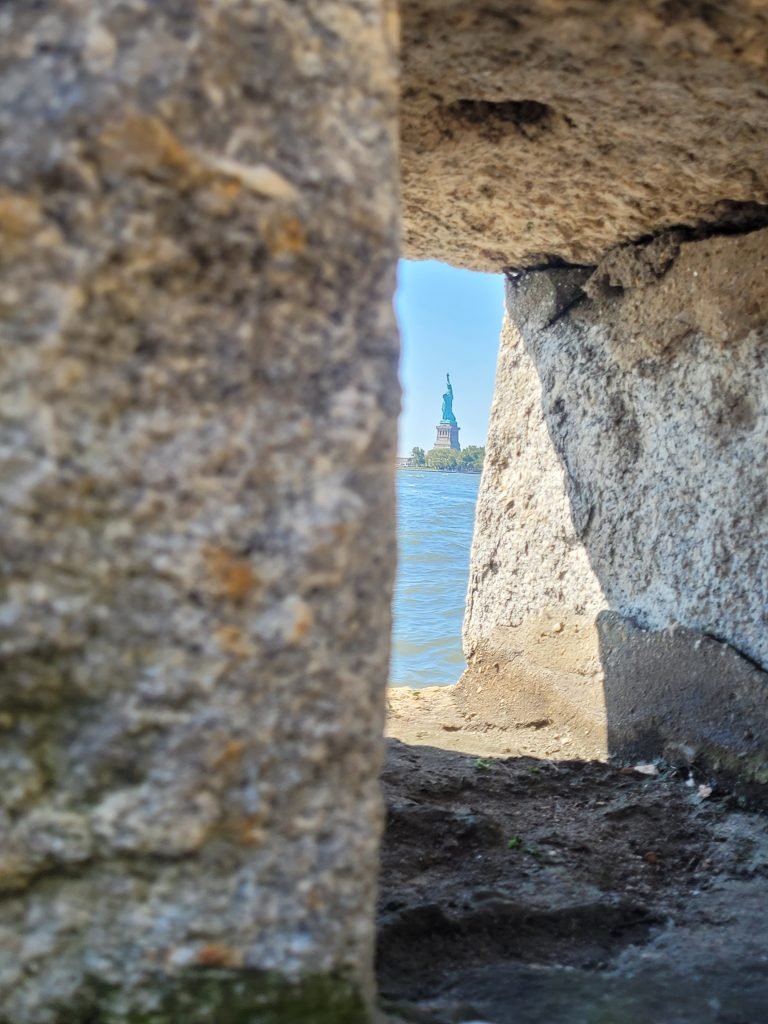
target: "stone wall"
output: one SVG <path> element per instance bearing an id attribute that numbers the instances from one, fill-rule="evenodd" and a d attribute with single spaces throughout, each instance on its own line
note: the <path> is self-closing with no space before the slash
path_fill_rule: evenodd
<path id="1" fill-rule="evenodd" d="M 655 719 L 678 723 L 665 730 L 678 741 L 698 730 L 701 743 L 726 717 L 733 725 L 726 745 L 758 761 L 752 725 L 764 702 L 766 657 L 765 466 L 765 241 L 759 229 L 768 226 L 768 135 L 762 130 L 768 85 L 768 14 L 763 3 L 678 0 L 489 0 L 480 5 L 451 0 L 404 0 L 403 9 L 402 179 L 406 253 L 509 275 L 508 305 L 477 525 L 464 635 L 472 666 L 456 696 L 468 705 L 496 706 L 497 724 L 557 720 L 586 754 L 636 746 L 659 751 Z M 717 668 L 708 675 L 700 665 L 705 647 Z M 671 637 L 664 631 L 677 622 L 689 629 Z M 662 644 L 655 655 L 647 646 L 652 635 Z M 721 640 L 734 650 L 721 658 Z"/>
<path id="2" fill-rule="evenodd" d="M 729 219 L 731 203 L 768 202 L 768 136 L 764 130 L 768 74 L 768 12 L 761 0 L 488 0 L 403 0 L 403 197 L 406 253 L 416 258 L 435 258 L 480 270 L 545 265 L 555 259 L 584 264 L 597 262 L 610 247 L 679 224 L 693 225 Z"/>
<path id="3" fill-rule="evenodd" d="M 0 658 L 0 1020 L 9 1024 L 56 1024 L 84 1020 L 358 1022 L 368 1018 L 379 808 L 377 777 L 388 653 L 393 552 L 392 465 L 398 407 L 396 332 L 391 309 L 396 253 L 396 16 L 380 0 L 142 2 L 51 0 L 0 8 L 0 389 Z"/>
<path id="4" fill-rule="evenodd" d="M 522 273 L 507 281 L 507 308 L 472 560 L 465 637 L 470 666 L 462 686 L 469 690 L 483 680 L 513 691 L 523 717 L 550 716 L 572 730 L 585 751 L 602 741 L 615 751 L 658 753 L 670 743 L 744 759 L 761 775 L 768 750 L 768 651 L 768 344 L 765 279 L 768 262 L 768 230 L 725 236 L 688 236 L 679 232 L 611 251 L 596 268 L 561 268 Z"/>

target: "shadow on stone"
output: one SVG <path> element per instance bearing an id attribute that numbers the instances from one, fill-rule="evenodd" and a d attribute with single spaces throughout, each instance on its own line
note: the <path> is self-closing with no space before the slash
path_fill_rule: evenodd
<path id="1" fill-rule="evenodd" d="M 597 626 L 604 683 L 609 752 L 625 757 L 654 757 L 663 751 L 670 760 L 688 762 L 705 761 L 711 767 L 762 785 L 768 782 L 768 747 L 766 743 L 765 722 L 768 674 L 729 646 L 694 630 L 681 627 L 657 631 L 640 629 L 624 616 L 608 611 L 598 614 Z"/>

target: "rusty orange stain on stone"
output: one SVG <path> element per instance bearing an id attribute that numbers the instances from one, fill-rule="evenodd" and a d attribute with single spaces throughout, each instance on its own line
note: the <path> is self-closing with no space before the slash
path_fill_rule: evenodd
<path id="1" fill-rule="evenodd" d="M 219 594 L 239 603 L 243 601 L 253 590 L 258 583 L 258 579 L 253 569 L 247 560 L 237 556 L 227 548 L 211 546 L 206 550 L 205 555 L 208 566 Z"/>
<path id="2" fill-rule="evenodd" d="M 254 815 L 236 819 L 230 822 L 229 831 L 233 840 L 243 845 L 256 847 L 263 844 L 266 837 L 263 815 Z"/>
<path id="3" fill-rule="evenodd" d="M 124 170 L 138 170 L 146 173 L 169 172 L 190 182 L 203 177 L 205 170 L 200 160 L 185 147 L 159 119 L 135 110 L 129 112 L 120 120 L 108 126 L 100 137 L 103 159 L 108 166 Z"/>
<path id="4" fill-rule="evenodd" d="M 216 189 L 221 195 L 231 199 L 238 197 L 242 193 L 243 189 L 239 182 L 233 179 L 224 179 L 215 182 Z"/>
<path id="5" fill-rule="evenodd" d="M 30 236 L 39 228 L 42 219 L 40 205 L 33 199 L 11 190 L 0 190 L 0 236 L 7 240 L 18 241 Z"/>
<path id="6" fill-rule="evenodd" d="M 200 947 L 197 952 L 196 961 L 200 966 L 211 967 L 236 967 L 241 965 L 242 961 L 242 957 L 239 952 L 223 945 L 219 944 L 207 944 Z"/>
<path id="7" fill-rule="evenodd" d="M 292 255 L 302 252 L 306 246 L 306 239 L 304 225 L 299 217 L 294 214 L 283 214 L 275 217 L 268 221 L 264 231 L 265 241 L 270 252 L 273 256 L 286 255 Z"/>
<path id="8" fill-rule="evenodd" d="M 297 610 L 296 616 L 289 635 L 287 639 L 291 643 L 297 643 L 304 639 L 310 631 L 314 623 L 314 616 L 311 607 L 303 601 Z"/>
<path id="9" fill-rule="evenodd" d="M 278 172 L 262 164 L 253 165 L 191 149 L 184 145 L 161 120 L 134 108 L 117 122 L 106 127 L 99 138 L 101 161 L 106 168 L 157 177 L 169 180 L 182 188 L 200 189 L 202 195 L 207 195 L 213 213 L 223 214 L 244 190 L 264 198 L 294 202 L 298 196 L 296 188 Z"/>
<path id="10" fill-rule="evenodd" d="M 206 209 L 215 216 L 224 216 L 231 212 L 232 208 L 243 192 L 241 184 L 234 179 L 220 178 L 211 182 L 208 188 L 202 193 L 206 201 Z"/>
<path id="11" fill-rule="evenodd" d="M 211 765 L 214 770 L 222 767 L 240 758 L 246 747 L 244 739 L 232 738 L 215 757 Z"/>
<path id="12" fill-rule="evenodd" d="M 219 645 L 226 652 L 241 658 L 246 658 L 250 656 L 254 653 L 254 648 L 246 634 L 237 626 L 229 625 L 222 625 L 217 629 L 215 634 Z"/>

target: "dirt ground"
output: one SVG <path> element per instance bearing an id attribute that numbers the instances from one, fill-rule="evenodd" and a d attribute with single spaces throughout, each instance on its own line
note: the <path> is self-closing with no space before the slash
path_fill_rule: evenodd
<path id="1" fill-rule="evenodd" d="M 440 1024 L 768 1024 L 768 819 L 723 782 L 690 766 L 613 764 L 592 760 L 561 760 L 568 747 L 542 729 L 473 732 L 456 726 L 445 731 L 431 702 L 404 690 L 391 704 L 389 754 L 383 777 L 388 809 L 380 892 L 378 973 L 382 1002 L 391 1019 Z M 554 742 L 560 749 L 546 757 Z"/>

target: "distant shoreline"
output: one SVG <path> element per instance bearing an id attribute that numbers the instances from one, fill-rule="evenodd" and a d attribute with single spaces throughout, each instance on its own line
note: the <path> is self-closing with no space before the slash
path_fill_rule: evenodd
<path id="1" fill-rule="evenodd" d="M 404 466 L 396 465 L 396 471 L 410 472 L 415 471 L 435 473 L 443 473 L 447 475 L 480 475 L 483 470 L 471 469 L 460 469 L 448 470 L 435 467 L 419 466 Z"/>

